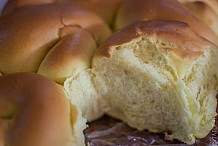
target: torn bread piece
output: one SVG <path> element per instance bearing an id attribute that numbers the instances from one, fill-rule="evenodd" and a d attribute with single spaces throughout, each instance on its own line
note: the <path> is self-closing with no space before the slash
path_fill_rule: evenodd
<path id="1" fill-rule="evenodd" d="M 143 21 L 131 25 L 115 33 L 105 42 L 101 46 L 95 54 L 92 64 L 92 69 L 81 70 L 77 75 L 70 78 L 65 82 L 65 88 L 68 88 L 68 94 L 74 101 L 76 97 L 89 108 L 90 101 L 95 100 L 95 108 L 102 112 L 106 113 L 113 117 L 120 119 L 132 127 L 142 130 L 146 129 L 152 132 L 162 132 L 166 133 L 166 138 L 170 140 L 176 139 L 189 144 L 193 144 L 196 138 L 202 138 L 206 136 L 214 126 L 217 105 L 216 96 L 218 89 L 218 51 L 217 47 L 208 41 L 200 37 L 194 32 L 190 28 L 188 24 L 182 22 L 172 21 Z M 81 90 L 76 92 L 69 89 L 73 87 Z M 88 91 L 88 85 L 92 87 Z"/>

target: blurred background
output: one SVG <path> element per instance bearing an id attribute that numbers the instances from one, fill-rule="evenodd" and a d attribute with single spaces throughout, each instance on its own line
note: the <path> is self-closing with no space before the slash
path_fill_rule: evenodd
<path id="1" fill-rule="evenodd" d="M 2 10 L 8 0 L 0 0 L 0 14 Z"/>

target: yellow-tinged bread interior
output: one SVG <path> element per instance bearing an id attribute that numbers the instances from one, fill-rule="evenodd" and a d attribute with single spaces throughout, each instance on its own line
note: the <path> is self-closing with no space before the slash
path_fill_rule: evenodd
<path id="1" fill-rule="evenodd" d="M 72 104 L 70 104 L 72 108 L 71 113 L 71 123 L 72 127 L 71 128 L 73 129 L 73 133 L 72 133 L 74 136 L 75 137 L 73 142 L 73 146 L 75 145 L 80 146 L 84 146 L 85 144 L 85 139 L 83 131 L 84 130 L 87 128 L 86 122 L 87 124 L 87 119 L 82 116 L 82 111 L 76 106 Z M 72 144 L 68 145 L 71 146 L 72 146 Z M 75 115 L 77 116 L 74 116 Z"/>
<path id="2" fill-rule="evenodd" d="M 114 48 L 113 53 L 110 59 L 106 58 L 99 59 L 96 70 L 98 74 L 96 76 L 97 79 L 104 80 L 107 88 L 103 95 L 109 103 L 110 111 L 108 111 L 109 115 L 123 120 L 131 126 L 140 130 L 147 129 L 153 132 L 171 132 L 172 137 L 188 143 L 194 143 L 194 137 L 202 138 L 207 135 L 214 125 L 214 121 L 216 105 L 216 100 L 215 96 L 217 92 L 217 75 L 213 74 L 213 66 L 218 63 L 210 59 L 211 56 L 218 57 L 218 54 L 214 55 L 212 51 L 206 52 L 203 57 L 200 57 L 185 69 L 186 73 L 182 75 L 185 77 L 179 76 L 179 75 L 176 69 L 176 64 L 172 56 L 156 47 L 153 42 L 144 39 Z M 152 58 L 144 58 L 146 54 L 151 52 Z"/>
<path id="3" fill-rule="evenodd" d="M 218 48 L 213 44 L 218 44 L 216 34 L 217 12 L 216 7 L 217 1 L 213 0 L 211 4 L 208 0 L 178 0 L 189 8 L 194 8 L 193 13 L 174 0 L 162 0 L 150 1 L 140 0 L 136 2 L 132 0 L 113 0 L 105 3 L 99 0 L 94 1 L 72 0 L 41 0 L 37 1 L 29 0 L 9 1 L 1 15 L 0 24 L 0 76 L 17 72 L 35 72 L 63 85 L 71 104 L 66 101 L 69 114 L 71 118 L 59 118 L 69 124 L 67 129 L 71 139 L 65 145 L 84 145 L 84 135 L 83 131 L 86 127 L 86 122 L 95 120 L 105 113 L 122 121 L 139 130 L 148 130 L 152 132 L 165 133 L 165 138 L 169 140 L 177 139 L 188 144 L 193 144 L 196 138 L 204 138 L 214 126 L 214 121 L 216 114 L 218 83 Z M 127 27 L 113 34 L 105 43 L 104 41 L 111 33 L 109 27 L 105 22 L 116 30 Z M 174 20 L 172 21 L 157 21 L 135 22 L 141 20 L 154 20 Z M 50 91 L 38 84 L 32 88 L 40 86 L 42 91 Z M 213 31 L 202 22 L 200 17 L 211 27 Z M 54 3 L 59 2 L 73 1 L 67 4 Z M 11 141 L 12 145 L 16 145 L 16 141 Z M 56 91 L 53 96 L 59 96 Z M 60 137 L 65 137 L 60 131 Z M 99 49 L 96 48 L 103 42 Z M 56 145 L 60 144 L 53 141 Z M 101 17 L 96 16 L 94 12 Z M 58 124 L 62 126 L 67 124 Z M 45 136 L 46 140 L 50 139 Z M 15 82 L 17 84 L 20 79 Z"/>
<path id="4" fill-rule="evenodd" d="M 66 91 L 68 94 L 68 96 L 72 103 L 77 106 L 81 110 L 83 114 L 82 116 L 86 118 L 88 121 L 92 121 L 95 120 L 103 115 L 105 110 L 106 110 L 107 106 L 106 102 L 102 99 L 96 87 L 101 85 L 96 85 L 93 79 L 94 74 L 93 74 L 91 69 L 85 69 L 87 70 L 82 69 L 78 69 L 73 75 L 64 82 L 64 87 Z"/>
<path id="5" fill-rule="evenodd" d="M 165 132 L 168 140 L 177 139 L 186 143 L 191 144 L 195 142 L 195 138 L 202 138 L 207 135 L 214 125 L 214 119 L 216 115 L 216 107 L 217 103 L 215 95 L 218 89 L 218 62 L 218 49 L 212 44 L 194 33 L 187 24 L 173 21 L 149 21 L 147 22 L 140 22 L 132 25 L 114 34 L 102 45 L 95 55 L 92 69 L 82 70 L 77 78 L 73 78 L 69 79 L 72 84 L 68 84 L 69 88 L 79 89 L 76 91 L 68 90 L 71 97 L 82 97 L 95 100 L 101 104 L 94 106 L 114 117 L 122 120 L 132 127 L 142 130 L 147 129 L 153 132 Z M 105 107 L 102 108 L 102 102 Z M 88 83 L 86 77 L 90 81 Z"/>

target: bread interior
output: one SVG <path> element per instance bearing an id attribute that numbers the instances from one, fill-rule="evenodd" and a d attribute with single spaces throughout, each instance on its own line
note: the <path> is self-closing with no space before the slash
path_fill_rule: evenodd
<path id="1" fill-rule="evenodd" d="M 110 48 L 111 58 L 103 57 L 96 59 L 95 66 L 95 80 L 99 83 L 103 81 L 103 88 L 98 91 L 102 91 L 101 96 L 108 102 L 110 109 L 107 113 L 112 116 L 125 121 L 131 126 L 140 130 L 147 129 L 153 132 L 166 132 L 172 137 L 188 143 L 192 143 L 195 137 L 204 137 L 214 125 L 214 121 L 216 105 L 216 100 L 215 95 L 217 91 L 217 86 L 218 82 L 217 77 L 218 73 L 216 68 L 217 64 L 217 51 L 209 49 L 202 55 L 194 60 L 177 58 L 172 53 L 165 50 L 165 48 L 172 48 L 177 46 L 165 42 L 149 40 L 143 37 L 126 44 Z"/>
<path id="2" fill-rule="evenodd" d="M 122 120 L 129 125 L 140 130 L 146 129 L 152 132 L 165 132 L 168 140 L 177 139 L 186 143 L 191 144 L 195 142 L 195 137 L 201 138 L 207 135 L 214 125 L 214 118 L 216 114 L 216 100 L 215 96 L 218 88 L 218 69 L 215 67 L 218 66 L 218 54 L 216 50 L 205 48 L 206 50 L 203 55 L 194 59 L 185 58 L 181 58 L 166 49 L 172 49 L 179 46 L 157 40 L 151 40 L 141 37 L 125 44 L 113 46 L 109 49 L 110 57 L 96 56 L 94 60 L 92 69 L 83 70 L 78 74 L 77 79 L 71 79 L 71 87 L 75 90 L 69 93 L 71 98 L 75 98 L 87 107 L 84 111 L 86 113 L 91 111 L 90 116 L 100 112 L 98 116 L 105 112 L 111 116 Z"/>

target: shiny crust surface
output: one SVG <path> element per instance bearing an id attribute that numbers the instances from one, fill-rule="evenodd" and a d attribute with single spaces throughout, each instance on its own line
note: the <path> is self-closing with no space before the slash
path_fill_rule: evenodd
<path id="1" fill-rule="evenodd" d="M 0 117 L 1 115 L 0 124 L 0 145 L 15 146 L 50 146 L 48 145 L 57 146 L 64 146 L 72 143 L 72 138 L 71 115 L 71 107 L 69 102 L 63 90 L 60 86 L 53 82 L 39 75 L 32 73 L 16 73 L 14 74 L 0 76 Z"/>
<path id="2" fill-rule="evenodd" d="M 107 25 L 103 21 L 102 19 L 93 13 L 77 5 L 59 4 L 43 4 L 45 5 L 30 6 L 21 8 L 15 12 L 8 15 L 0 19 L 0 73 L 7 74 L 17 72 L 38 72 L 39 67 L 44 68 L 41 64 L 42 62 L 48 66 L 48 64 L 53 65 L 53 68 L 58 66 L 60 68 L 55 71 L 60 72 L 58 77 L 54 80 L 59 83 L 63 83 L 64 79 L 73 73 L 66 70 L 67 75 L 62 71 L 68 68 L 75 68 L 76 63 L 73 64 L 69 62 L 81 62 L 89 68 L 91 57 L 98 45 L 110 35 L 110 31 Z M 64 59 L 61 60 L 59 58 L 60 54 L 67 54 Z M 52 53 L 52 58 L 51 56 L 51 50 L 59 48 L 59 51 L 52 51 L 58 53 Z M 47 58 L 59 59 L 59 60 L 48 60 Z M 73 40 L 75 41 L 67 41 L 67 38 Z M 79 45 L 86 46 L 84 47 L 77 47 Z M 43 60 L 46 59 L 47 63 Z M 75 33 L 76 30 L 79 33 Z M 48 53 L 50 57 L 47 57 Z M 58 65 L 62 64 L 61 67 Z"/>
<path id="3" fill-rule="evenodd" d="M 102 2 L 102 0 L 36 0 L 9 0 L 9 1 L 5 7 L 2 15 L 6 15 L 14 11 L 20 7 L 33 5 L 37 5 L 42 4 L 59 2 L 64 3 L 68 3 L 73 6 L 75 3 L 75 2 L 88 9 L 94 12 L 100 16 L 103 20 L 109 24 L 112 24 L 116 11 L 120 4 L 123 0 L 111 0 Z"/>

